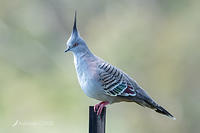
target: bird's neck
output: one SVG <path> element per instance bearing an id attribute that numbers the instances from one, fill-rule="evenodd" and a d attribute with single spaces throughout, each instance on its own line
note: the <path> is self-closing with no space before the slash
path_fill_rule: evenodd
<path id="1" fill-rule="evenodd" d="M 88 65 L 88 62 L 94 61 L 95 59 L 95 55 L 93 55 L 93 53 L 88 49 L 90 48 L 86 48 L 85 50 L 79 52 L 73 53 L 74 55 L 74 60 L 75 66 L 79 67 L 77 66 L 81 65 Z"/>

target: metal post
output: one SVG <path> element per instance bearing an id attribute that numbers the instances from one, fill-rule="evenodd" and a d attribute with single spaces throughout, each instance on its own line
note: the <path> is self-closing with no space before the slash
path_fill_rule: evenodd
<path id="1" fill-rule="evenodd" d="M 89 133 L 105 133 L 105 129 L 106 117 L 106 107 L 104 107 L 102 112 L 101 115 L 97 116 L 96 112 L 94 112 L 94 106 L 89 106 Z"/>

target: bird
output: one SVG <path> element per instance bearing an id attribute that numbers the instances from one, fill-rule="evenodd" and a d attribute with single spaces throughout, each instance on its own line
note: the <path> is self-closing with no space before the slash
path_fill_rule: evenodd
<path id="1" fill-rule="evenodd" d="M 81 37 L 77 28 L 77 14 L 75 10 L 73 29 L 71 35 L 68 40 L 66 44 L 66 48 L 65 52 L 72 51 L 74 59 L 74 63 L 78 79 L 80 86 L 86 95 L 91 98 L 102 101 L 94 106 L 94 111 L 97 115 L 101 114 L 103 109 L 106 105 L 121 102 L 134 102 L 140 105 L 154 110 L 159 113 L 167 116 L 175 120 L 175 117 L 171 114 L 165 109 L 154 101 L 147 93 L 136 81 L 127 74 L 118 68 L 110 64 L 99 57 L 93 54 L 82 37 Z"/>

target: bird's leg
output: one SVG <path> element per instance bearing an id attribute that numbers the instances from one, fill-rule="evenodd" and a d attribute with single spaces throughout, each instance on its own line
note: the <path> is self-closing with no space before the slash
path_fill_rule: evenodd
<path id="1" fill-rule="evenodd" d="M 95 113 L 97 109 L 97 115 L 100 115 L 104 107 L 110 103 L 106 101 L 103 102 L 99 102 L 101 103 L 95 105 L 94 107 L 94 111 Z"/>
<path id="2" fill-rule="evenodd" d="M 97 111 L 99 107 L 103 102 L 101 102 L 97 104 L 94 106 L 94 112 L 96 112 Z"/>

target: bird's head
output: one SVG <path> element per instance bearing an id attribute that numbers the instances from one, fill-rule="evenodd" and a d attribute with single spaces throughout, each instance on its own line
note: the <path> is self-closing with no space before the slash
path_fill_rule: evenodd
<path id="1" fill-rule="evenodd" d="M 79 34 L 76 24 L 76 13 L 75 11 L 74 22 L 73 29 L 71 35 L 66 44 L 67 48 L 65 51 L 65 52 L 72 51 L 74 53 L 83 52 L 87 47 L 87 46 L 85 42 L 81 37 Z"/>

